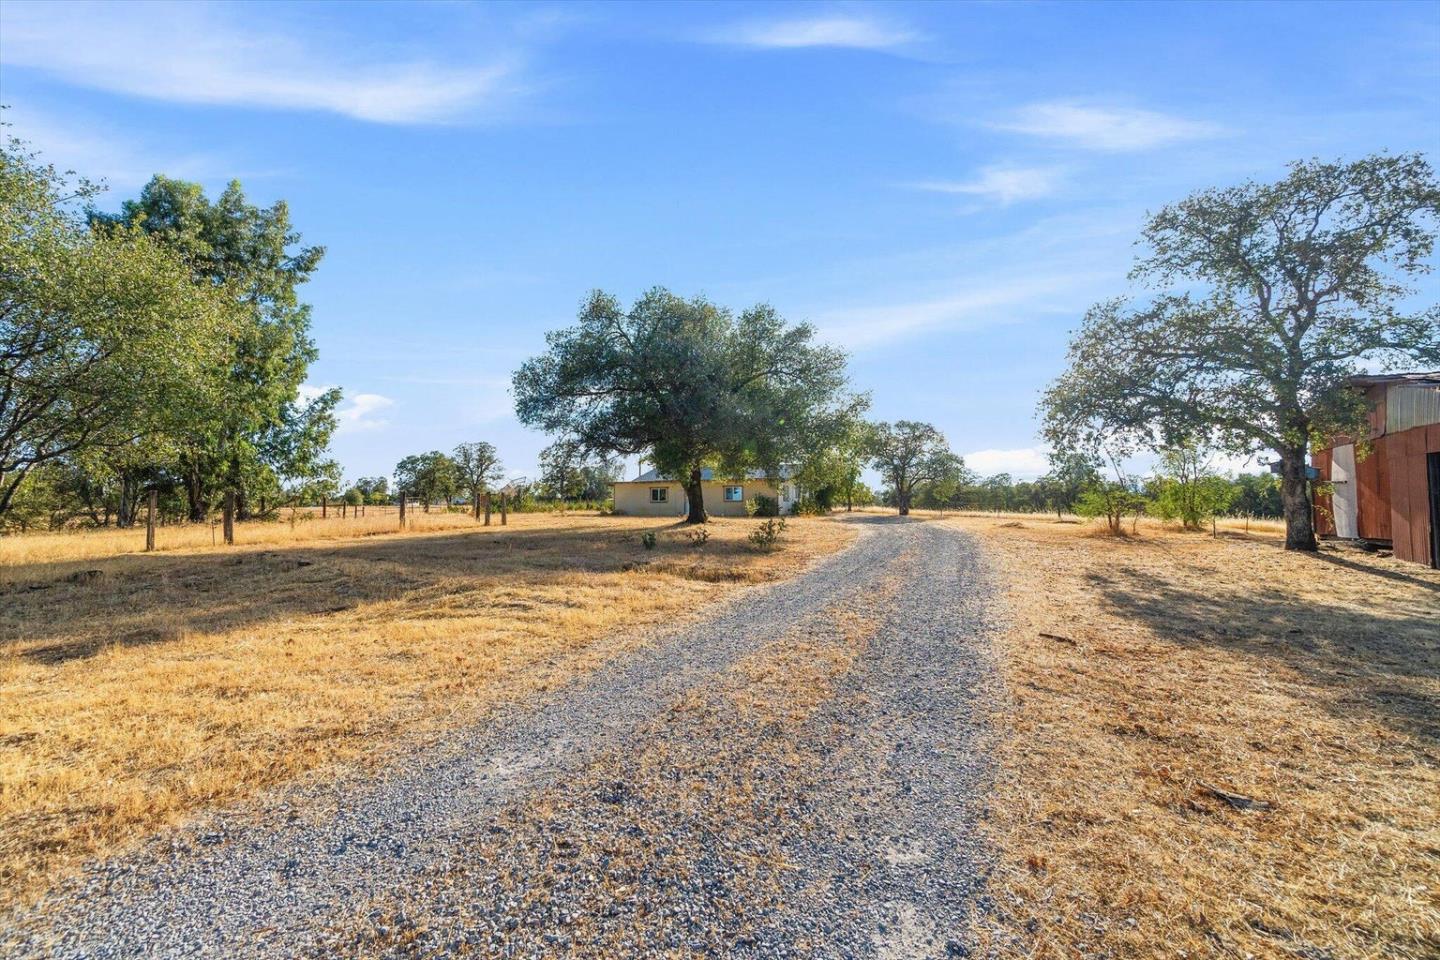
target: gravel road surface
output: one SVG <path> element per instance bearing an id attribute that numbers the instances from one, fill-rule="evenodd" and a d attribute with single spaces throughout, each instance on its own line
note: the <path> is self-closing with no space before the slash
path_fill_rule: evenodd
<path id="1" fill-rule="evenodd" d="M 741 591 L 699 621 L 656 633 L 644 648 L 559 691 L 517 705 L 396 763 L 379 779 L 299 786 L 212 816 L 117 860 L 99 864 L 27 913 L 0 918 L 0 954 L 19 957 L 586 956 L 947 957 L 968 954 L 967 919 L 982 899 L 985 855 L 975 831 L 986 770 L 978 730 L 992 676 L 986 659 L 994 593 L 971 536 L 942 524 L 871 517 L 856 544 L 787 582 Z"/>

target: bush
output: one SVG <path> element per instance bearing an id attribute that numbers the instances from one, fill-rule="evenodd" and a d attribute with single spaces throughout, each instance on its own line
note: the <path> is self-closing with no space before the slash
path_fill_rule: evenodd
<path id="1" fill-rule="evenodd" d="M 747 502 L 747 511 L 750 516 L 775 518 L 780 516 L 779 503 L 777 499 L 763 495 L 757 495 Z"/>
<path id="2" fill-rule="evenodd" d="M 656 547 L 657 541 L 657 536 L 655 532 L 651 531 L 647 531 L 641 534 L 641 543 L 646 550 L 652 550 Z"/>
<path id="3" fill-rule="evenodd" d="M 749 542 L 759 550 L 772 550 L 779 542 L 780 534 L 784 531 L 786 522 L 783 518 L 774 517 L 767 519 L 751 532 L 748 538 Z"/>
<path id="4" fill-rule="evenodd" d="M 705 545 L 710 537 L 710 532 L 706 527 L 701 527 L 697 529 L 688 531 L 687 536 L 692 546 L 699 548 Z"/>
<path id="5" fill-rule="evenodd" d="M 792 503 L 790 510 L 791 516 L 822 516 L 830 512 L 830 506 L 822 501 L 819 497 L 810 497 L 806 496 Z"/>

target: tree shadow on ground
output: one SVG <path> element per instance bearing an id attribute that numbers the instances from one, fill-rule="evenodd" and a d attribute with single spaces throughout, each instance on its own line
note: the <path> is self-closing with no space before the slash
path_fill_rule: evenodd
<path id="1" fill-rule="evenodd" d="M 90 560 L 41 563 L 9 568 L 0 587 L 0 657 L 10 654 L 37 663 L 60 664 L 115 646 L 137 646 L 353 609 L 369 603 L 409 599 L 423 600 L 448 593 L 553 586 L 577 575 L 626 573 L 660 561 L 659 574 L 713 580 L 717 569 L 737 568 L 756 555 L 743 540 L 713 538 L 699 550 L 676 532 L 683 525 L 611 527 L 599 521 L 577 528 L 477 528 L 453 533 L 311 542 L 296 546 L 243 547 L 214 552 L 141 554 Z M 647 528 L 661 535 L 655 550 L 646 550 L 639 536 Z"/>
<path id="2" fill-rule="evenodd" d="M 1200 582 L 1192 583 L 1164 578 L 1124 565 L 1088 577 L 1108 605 L 1121 616 L 1138 618 L 1161 637 L 1185 646 L 1212 647 L 1251 656 L 1260 664 L 1278 664 L 1335 693 L 1326 706 L 1343 716 L 1376 718 L 1390 727 L 1440 744 L 1440 699 L 1435 686 L 1440 676 L 1440 604 L 1430 594 L 1437 586 L 1429 580 L 1322 555 L 1321 560 L 1425 589 L 1400 600 L 1390 597 L 1368 610 L 1298 595 L 1295 591 L 1256 583 L 1246 592 L 1218 598 Z"/>

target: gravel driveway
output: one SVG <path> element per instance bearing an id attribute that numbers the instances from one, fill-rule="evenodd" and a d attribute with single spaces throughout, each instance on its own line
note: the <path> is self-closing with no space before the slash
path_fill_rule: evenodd
<path id="1" fill-rule="evenodd" d="M 125 858 L 99 865 L 28 914 L 0 918 L 0 951 L 8 956 L 147 957 L 690 955 L 940 957 L 967 953 L 966 924 L 980 891 L 984 858 L 974 830 L 985 769 L 976 736 L 991 674 L 986 663 L 993 593 L 969 535 L 935 523 L 869 517 L 856 544 L 790 581 L 740 592 L 697 623 L 657 633 L 646 647 L 562 690 L 508 710 L 401 761 L 379 780 L 305 785 L 209 818 Z"/>

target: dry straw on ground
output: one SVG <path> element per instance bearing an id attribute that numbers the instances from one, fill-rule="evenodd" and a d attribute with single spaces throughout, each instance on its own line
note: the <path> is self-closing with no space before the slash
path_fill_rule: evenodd
<path id="1" fill-rule="evenodd" d="M 511 515 L 509 526 L 479 527 L 465 517 L 420 514 L 416 525 L 461 524 L 460 530 L 367 536 L 370 520 L 297 523 L 299 543 L 286 543 L 288 524 L 241 525 L 239 543 L 277 544 L 114 556 L 115 534 L 71 535 L 40 550 L 23 537 L 0 541 L 0 875 L 0 900 L 34 895 L 83 858 L 122 848 L 199 807 L 229 801 L 332 763 L 373 758 L 396 740 L 481 714 L 488 705 L 566 681 L 639 641 L 639 625 L 673 619 L 737 586 L 785 576 L 849 541 L 854 529 L 824 520 L 792 521 L 779 550 L 764 554 L 748 547 L 749 520 L 715 520 L 708 543 L 698 549 L 670 521 L 570 515 Z M 328 540 L 325 524 L 351 530 L 351 538 Z M 654 551 L 639 543 L 644 530 L 659 534 Z"/>
<path id="2" fill-rule="evenodd" d="M 983 919 L 1002 954 L 1030 957 L 1139 957 L 1414 958 L 1440 956 L 1440 574 L 1414 565 L 1332 548 L 1315 557 L 1284 553 L 1276 539 L 1185 534 L 1143 524 L 1140 537 L 1115 540 L 1085 526 L 1032 517 L 949 520 L 978 533 L 1004 575 L 1011 618 L 998 650 L 1009 699 L 1001 710 L 1000 771 L 989 824 L 1001 856 L 992 884 L 998 915 Z"/>

